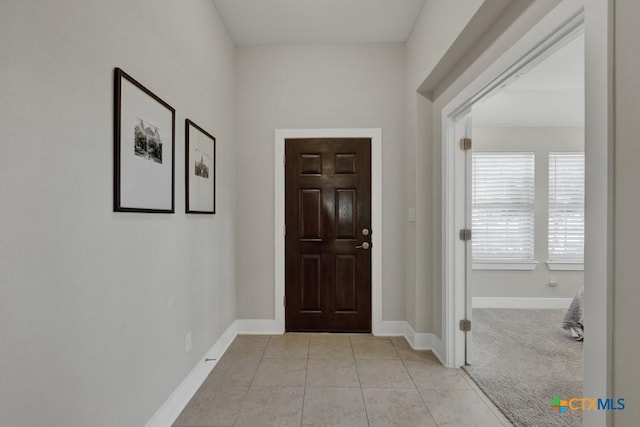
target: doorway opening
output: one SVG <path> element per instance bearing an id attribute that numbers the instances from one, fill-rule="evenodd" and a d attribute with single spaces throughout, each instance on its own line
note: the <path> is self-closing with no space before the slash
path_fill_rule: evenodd
<path id="1" fill-rule="evenodd" d="M 470 233 L 473 242 L 472 211 L 470 201 L 471 185 L 471 175 L 464 173 L 470 169 L 473 161 L 471 151 L 461 150 L 459 141 L 466 139 L 473 127 L 465 117 L 474 115 L 474 108 L 480 101 L 493 95 L 506 86 L 517 83 L 519 78 L 559 50 L 578 38 L 584 31 L 584 10 L 579 7 L 571 11 L 565 10 L 559 12 L 564 17 L 555 16 L 555 26 L 548 20 L 533 30 L 528 37 L 528 41 L 514 47 L 442 110 L 444 143 L 443 150 L 444 189 L 443 214 L 445 225 L 443 233 L 444 249 L 445 300 L 444 329 L 447 364 L 451 366 L 462 366 L 466 363 L 475 363 L 472 341 L 474 325 L 473 314 L 473 293 L 466 287 L 474 276 L 471 245 L 466 239 Z M 550 292 L 563 272 L 552 271 L 547 265 L 543 265 L 547 275 L 546 290 Z M 546 298 L 545 303 L 552 299 L 557 304 L 569 304 L 576 289 L 567 289 L 567 294 L 557 298 Z M 487 304 L 505 303 L 495 294 L 483 297 L 493 300 L 475 301 Z M 510 303 L 521 303 L 524 296 L 512 295 Z M 558 153 L 546 152 L 545 162 L 550 162 L 550 157 Z M 557 326 L 558 332 L 562 334 L 562 316 Z M 583 99 L 579 114 L 583 117 L 585 103 Z M 518 159 L 525 163 L 518 171 L 526 169 L 527 159 Z M 544 216 L 551 216 L 547 205 L 544 210 Z M 537 250 L 532 238 L 532 253 Z M 535 162 L 530 162 L 531 169 L 535 170 Z M 556 151 L 561 152 L 567 149 L 558 147 Z M 533 37 L 539 37 L 537 42 L 532 42 Z M 471 330 L 467 332 L 469 324 L 471 320 Z M 519 133 L 514 140 L 521 139 Z M 468 228 L 470 232 L 460 233 Z M 548 409 L 548 404 L 540 406 Z M 606 310 L 603 306 L 603 312 L 606 317 Z M 547 173 L 550 168 L 545 164 Z M 505 58 L 511 58 L 509 64 Z M 579 151 L 574 147 L 571 151 Z M 581 371 L 577 374 L 582 377 Z"/>
<path id="2" fill-rule="evenodd" d="M 557 415 L 547 409 L 554 395 L 566 396 L 581 395 L 583 386 L 583 307 L 585 158 L 584 153 L 584 33 L 570 33 L 553 47 L 551 52 L 498 90 L 478 100 L 472 107 L 466 119 L 466 135 L 472 142 L 467 152 L 466 175 L 472 177 L 467 182 L 466 213 L 472 239 L 466 242 L 467 254 L 466 300 L 470 301 L 472 326 L 467 333 L 465 369 L 481 388 L 515 424 L 528 423 L 533 413 L 540 424 L 557 422 Z M 582 412 L 571 411 L 562 418 L 566 425 L 582 425 Z"/>
<path id="3" fill-rule="evenodd" d="M 472 294 L 466 292 L 466 280 L 471 274 L 471 245 L 467 244 L 460 231 L 471 227 L 471 209 L 467 209 L 471 194 L 471 174 L 465 172 L 471 169 L 471 150 L 464 150 L 460 143 L 472 132 L 471 122 L 466 119 L 477 102 L 499 92 L 501 88 L 517 80 L 520 75 L 531 69 L 584 32 L 584 8 L 576 4 L 558 8 L 547 16 L 524 38 L 512 46 L 502 57 L 489 67 L 442 109 L 443 145 L 443 236 L 444 314 L 443 318 L 446 361 L 448 366 L 462 367 L 466 361 L 466 341 L 472 334 L 466 334 L 461 319 L 471 319 Z"/>

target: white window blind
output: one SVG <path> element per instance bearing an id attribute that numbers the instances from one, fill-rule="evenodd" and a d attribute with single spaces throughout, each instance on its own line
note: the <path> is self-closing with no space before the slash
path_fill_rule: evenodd
<path id="1" fill-rule="evenodd" d="M 525 261 L 534 261 L 534 215 L 535 161 L 534 153 L 517 153 L 473 152 L 472 158 L 472 257 L 474 262 Z"/>
<path id="2" fill-rule="evenodd" d="M 550 261 L 576 261 L 583 262 L 584 254 L 584 196 L 585 162 L 584 153 L 549 153 L 549 213 L 548 248 Z"/>

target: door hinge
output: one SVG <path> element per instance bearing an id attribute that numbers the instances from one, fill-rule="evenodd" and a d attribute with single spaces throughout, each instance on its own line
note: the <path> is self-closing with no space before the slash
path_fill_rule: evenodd
<path id="1" fill-rule="evenodd" d="M 459 236 L 460 240 L 465 241 L 470 241 L 472 238 L 472 233 L 471 229 L 461 229 L 459 233 Z"/>
<path id="2" fill-rule="evenodd" d="M 472 331 L 471 330 L 471 320 L 463 319 L 461 320 L 460 321 L 460 330 L 466 332 Z"/>
<path id="3" fill-rule="evenodd" d="M 286 166 L 286 154 L 283 154 L 283 166 Z"/>
<path id="4" fill-rule="evenodd" d="M 283 225 L 283 236 L 286 237 L 286 225 Z"/>
<path id="5" fill-rule="evenodd" d="M 283 296 L 283 307 L 286 307 L 286 296 L 287 295 Z"/>
<path id="6" fill-rule="evenodd" d="M 461 138 L 460 141 L 460 148 L 463 150 L 470 150 L 472 147 L 472 139 L 470 138 Z"/>

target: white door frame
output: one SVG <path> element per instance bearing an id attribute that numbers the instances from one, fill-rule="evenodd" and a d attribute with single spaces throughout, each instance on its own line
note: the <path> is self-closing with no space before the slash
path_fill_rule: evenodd
<path id="1" fill-rule="evenodd" d="M 443 314 L 445 359 L 448 366 L 461 366 L 464 362 L 464 334 L 459 331 L 457 324 L 464 314 L 464 290 L 463 273 L 458 260 L 465 255 L 458 244 L 456 229 L 461 226 L 455 208 L 462 205 L 463 192 L 458 188 L 461 156 L 456 152 L 454 119 L 468 110 L 475 101 L 498 87 L 563 37 L 584 24 L 586 52 L 586 121 L 585 126 L 586 184 L 587 189 L 585 241 L 585 308 L 588 337 L 585 341 L 584 360 L 584 395 L 590 397 L 611 397 L 612 347 L 611 338 L 612 324 L 612 222 L 612 180 L 613 115 L 612 111 L 613 51 L 612 41 L 613 27 L 613 0 L 564 0 L 480 75 L 442 110 L 443 220 Z M 611 425 L 610 411 L 586 411 L 584 417 L 585 427 Z"/>
<path id="2" fill-rule="evenodd" d="M 275 317 L 277 329 L 284 332 L 285 326 L 285 308 L 283 303 L 285 294 L 285 240 L 284 236 L 285 216 L 285 169 L 284 165 L 285 147 L 285 140 L 297 138 L 371 138 L 371 172 L 372 176 L 371 201 L 372 214 L 371 235 L 371 243 L 372 269 L 371 273 L 372 287 L 372 331 L 374 335 L 381 331 L 382 313 L 382 146 L 382 128 L 365 128 L 363 129 L 275 129 L 275 198 Z"/>
<path id="3" fill-rule="evenodd" d="M 541 21 L 524 37 L 515 44 L 442 109 L 443 141 L 443 216 L 444 222 L 443 233 L 444 313 L 446 361 L 448 366 L 462 366 L 465 362 L 465 334 L 457 326 L 460 320 L 465 318 L 465 280 L 467 266 L 465 260 L 466 245 L 458 239 L 458 230 L 465 228 L 466 221 L 465 212 L 466 207 L 465 152 L 459 149 L 455 125 L 456 119 L 467 114 L 475 102 L 494 91 L 512 79 L 520 72 L 532 66 L 556 49 L 562 40 L 577 32 L 582 30 L 584 21 L 583 4 L 579 1 L 564 2 Z"/>

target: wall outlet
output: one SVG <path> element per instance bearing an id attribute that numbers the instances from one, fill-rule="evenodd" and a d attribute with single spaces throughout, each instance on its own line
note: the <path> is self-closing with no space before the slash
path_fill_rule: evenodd
<path id="1" fill-rule="evenodd" d="M 558 284 L 557 277 L 555 276 L 551 276 L 550 275 L 548 284 L 550 287 L 554 287 L 558 286 Z"/>
<path id="2" fill-rule="evenodd" d="M 190 330 L 186 335 L 185 338 L 185 352 L 190 352 L 192 347 L 192 334 Z"/>

